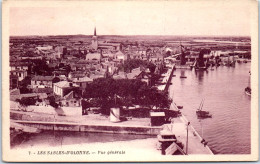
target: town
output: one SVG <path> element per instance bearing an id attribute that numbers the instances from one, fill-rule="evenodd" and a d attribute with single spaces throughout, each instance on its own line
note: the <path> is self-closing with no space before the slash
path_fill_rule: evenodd
<path id="1" fill-rule="evenodd" d="M 10 115 L 12 124 L 11 128 L 21 127 L 25 130 L 30 121 L 39 122 L 46 125 L 43 129 L 53 129 L 45 122 L 56 122 L 53 124 L 71 123 L 111 125 L 111 131 L 118 131 L 111 124 L 119 122 L 128 127 L 135 125 L 153 127 L 149 129 L 149 134 L 157 135 L 164 124 L 170 124 L 174 118 L 178 118 L 181 114 L 182 106 L 175 103 L 168 93 L 169 87 L 172 83 L 170 79 L 174 77 L 174 69 L 194 69 L 200 71 L 205 71 L 220 66 L 235 67 L 235 63 L 246 63 L 251 61 L 251 45 L 249 37 L 200 37 L 154 36 L 99 36 L 95 27 L 93 36 L 80 35 L 66 36 L 38 36 L 10 37 L 10 98 L 11 108 Z M 110 131 L 106 129 L 88 129 L 84 127 L 76 130 L 83 131 Z M 147 134 L 147 128 L 141 131 L 131 129 L 129 133 L 138 134 Z M 183 154 L 188 153 L 182 150 L 183 144 L 177 144 L 178 150 Z M 32 132 L 32 127 L 27 131 Z M 186 78 L 184 74 L 181 78 Z"/>

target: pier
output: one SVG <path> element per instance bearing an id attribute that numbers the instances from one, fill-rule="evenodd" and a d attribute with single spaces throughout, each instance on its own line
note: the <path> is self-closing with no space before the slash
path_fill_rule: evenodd
<path id="1" fill-rule="evenodd" d="M 166 87 L 165 85 L 164 91 L 167 92 L 168 92 L 169 87 L 171 84 L 171 82 L 175 68 L 175 64 L 174 63 L 167 73 L 170 72 L 169 78 L 167 80 Z"/>
<path id="2" fill-rule="evenodd" d="M 203 139 L 191 124 L 188 127 L 189 145 L 187 154 L 209 154 L 213 155 L 214 154 L 208 146 L 201 143 L 201 142 Z M 184 151 L 186 148 L 186 143 L 187 137 L 186 139 L 187 134 L 186 133 L 187 129 L 187 125 L 189 121 L 187 119 L 183 114 L 182 116 L 175 118 L 174 119 L 174 123 L 172 124 L 165 124 L 164 129 L 171 131 L 171 132 L 177 136 L 177 139 L 183 143 L 184 143 Z M 173 75 L 176 66 L 174 63 L 171 68 L 167 71 L 165 79 L 163 79 L 167 81 L 165 86 L 164 91 L 168 91 L 171 84 L 172 79 Z M 175 102 L 172 102 L 171 107 L 170 105 L 170 110 L 179 110 Z"/>

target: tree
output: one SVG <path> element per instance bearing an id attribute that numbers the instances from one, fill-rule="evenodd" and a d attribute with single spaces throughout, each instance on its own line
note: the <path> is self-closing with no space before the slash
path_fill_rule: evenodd
<path id="1" fill-rule="evenodd" d="M 51 95 L 53 96 L 48 96 L 47 98 L 49 102 L 49 103 L 53 108 L 57 109 L 59 106 L 59 104 L 55 102 L 55 96 Z"/>
<path id="2" fill-rule="evenodd" d="M 142 98 L 140 100 L 140 104 L 149 108 L 152 109 L 155 107 L 156 109 L 161 108 L 169 108 L 172 101 L 173 100 L 169 99 L 168 94 L 164 92 L 160 91 L 156 88 L 154 87 L 150 87 L 152 88 L 144 88 L 144 89 L 141 93 L 143 94 Z"/>
<path id="3" fill-rule="evenodd" d="M 136 105 L 142 105 L 153 109 L 153 107 L 159 108 L 168 108 L 171 102 L 166 93 L 160 91 L 156 88 L 152 88 L 146 85 L 146 83 L 139 80 L 135 80 L 123 79 L 117 80 L 110 78 L 102 78 L 96 79 L 92 83 L 87 86 L 85 91 L 82 97 L 89 101 L 90 99 L 92 100 L 91 104 L 101 107 L 101 112 L 108 115 L 111 107 L 116 107 Z"/>
<path id="4" fill-rule="evenodd" d="M 16 102 L 18 102 L 22 108 L 23 111 L 27 111 L 27 107 L 31 105 L 35 105 L 36 101 L 34 98 L 28 97 L 23 97 L 20 99 L 16 99 Z"/>
<path id="5" fill-rule="evenodd" d="M 37 60 L 32 60 L 33 64 L 34 62 L 32 69 L 32 73 L 39 75 L 45 75 L 43 76 L 51 75 L 53 71 L 53 69 L 49 68 L 47 63 L 45 59 L 35 59 Z"/>
<path id="6" fill-rule="evenodd" d="M 31 83 L 31 77 L 30 76 L 26 76 L 20 83 L 19 88 L 21 93 L 29 93 L 33 92 L 29 89 L 28 90 L 28 85 L 32 84 Z"/>

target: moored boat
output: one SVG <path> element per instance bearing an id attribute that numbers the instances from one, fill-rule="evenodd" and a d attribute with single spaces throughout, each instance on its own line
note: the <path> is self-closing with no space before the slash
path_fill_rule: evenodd
<path id="1" fill-rule="evenodd" d="M 245 93 L 250 96 L 251 96 L 251 88 L 250 87 L 246 87 L 245 89 Z"/>
<path id="2" fill-rule="evenodd" d="M 204 118 L 210 118 L 213 116 L 207 111 L 202 110 L 203 105 L 204 101 L 204 99 L 203 99 L 199 107 L 196 112 L 196 114 L 199 119 Z"/>
<path id="3" fill-rule="evenodd" d="M 248 85 L 245 89 L 245 93 L 250 96 L 251 96 L 251 88 L 250 85 L 251 87 L 250 82 L 251 84 L 250 80 L 250 77 L 249 75 Z M 251 75 L 251 71 L 249 71 L 250 76 Z"/>

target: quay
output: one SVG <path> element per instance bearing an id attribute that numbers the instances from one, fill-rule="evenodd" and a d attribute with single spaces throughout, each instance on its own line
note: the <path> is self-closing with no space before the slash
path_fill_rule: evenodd
<path id="1" fill-rule="evenodd" d="M 118 134 L 143 135 L 155 136 L 159 134 L 163 130 L 169 130 L 176 136 L 177 140 L 181 142 L 184 146 L 183 150 L 187 150 L 186 154 L 204 154 L 213 155 L 213 153 L 208 146 L 201 143 L 203 139 L 193 127 L 192 125 L 187 126 L 188 122 L 184 115 L 173 119 L 173 123 L 169 124 L 165 124 L 161 126 L 151 126 L 150 118 L 133 118 L 130 120 L 114 123 L 109 121 L 109 117 L 104 117 L 99 115 L 91 114 L 84 116 L 80 116 L 80 107 L 74 116 L 55 116 L 52 114 L 43 113 L 40 118 L 38 113 L 30 112 L 26 112 L 12 111 L 11 114 L 12 121 L 16 124 L 22 125 L 19 127 L 27 127 L 36 128 L 40 130 L 66 131 L 85 132 L 111 133 Z M 163 91 L 168 90 L 171 84 L 171 80 L 175 69 L 175 65 L 172 65 L 165 75 L 164 80 L 168 80 L 165 85 L 160 86 Z M 178 110 L 178 108 L 174 102 L 171 103 L 170 110 Z M 154 144 L 146 144 L 151 145 L 151 149 L 156 149 L 157 140 L 153 139 Z M 186 143 L 187 139 L 187 133 L 188 135 L 188 149 Z M 151 140 L 143 140 L 144 144 L 149 141 Z M 75 109 L 73 113 L 75 114 Z"/>
<path id="2" fill-rule="evenodd" d="M 144 135 L 149 135 L 154 136 L 158 134 L 162 129 L 161 125 L 156 127 L 141 125 L 127 124 L 116 123 L 109 122 L 107 119 L 106 123 L 95 123 L 91 122 L 85 123 L 81 123 L 61 122 L 53 122 L 33 121 L 28 121 L 14 120 L 14 122 L 22 125 L 25 126 L 36 128 L 42 130 L 64 131 L 68 131 L 87 132 L 110 133 L 123 134 Z"/>
<path id="3" fill-rule="evenodd" d="M 208 145 L 203 145 L 201 142 L 203 139 L 199 134 L 194 128 L 192 125 L 188 125 L 189 141 L 190 139 L 189 143 L 190 143 L 188 147 L 188 154 L 209 154 L 213 155 L 214 154 L 210 148 L 209 149 Z M 187 125 L 189 121 L 187 119 L 184 115 L 182 115 L 174 119 L 174 124 L 165 124 L 167 130 L 169 130 L 174 134 L 176 135 L 178 140 L 179 140 L 183 143 L 185 143 L 184 146 L 184 150 L 186 149 L 186 138 L 187 134 L 185 134 L 187 130 Z M 171 68 L 167 71 L 165 78 L 164 76 L 164 82 L 166 79 L 166 85 L 160 86 L 161 89 L 164 88 L 164 91 L 168 91 L 171 84 L 172 79 L 175 68 L 176 70 L 176 65 L 174 64 L 171 66 L 173 67 L 167 66 Z M 175 102 L 172 102 L 171 107 L 170 105 L 170 110 L 179 110 Z"/>

